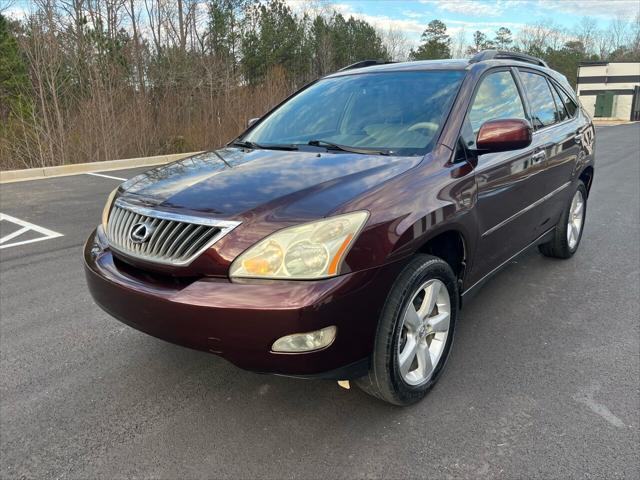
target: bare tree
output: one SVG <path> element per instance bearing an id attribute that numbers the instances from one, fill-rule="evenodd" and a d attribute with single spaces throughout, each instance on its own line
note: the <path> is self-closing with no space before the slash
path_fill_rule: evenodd
<path id="1" fill-rule="evenodd" d="M 397 28 L 390 25 L 387 30 L 379 30 L 379 34 L 382 39 L 384 44 L 388 51 L 390 56 L 393 61 L 406 61 L 409 57 L 411 47 L 408 39 L 404 32 Z"/>
<path id="2" fill-rule="evenodd" d="M 32 167 L 212 148 L 236 136 L 245 127 L 247 119 L 265 113 L 301 83 L 331 72 L 349 60 L 344 52 L 357 45 L 356 58 L 408 59 L 411 45 L 405 33 L 397 28 L 376 29 L 360 19 L 343 18 L 325 1 L 286 3 L 280 0 L 33 0 L 29 6 L 31 12 L 20 21 L 4 22 L 3 54 L 11 58 L 10 70 L 23 72 L 8 80 L 13 90 L 0 99 L 0 168 Z M 518 33 L 517 45 L 525 51 L 560 61 L 568 39 L 577 40 L 602 58 L 636 58 L 640 53 L 640 15 L 633 21 L 619 17 L 599 31 L 593 19 L 582 19 L 568 37 L 567 32 L 548 21 L 526 26 Z M 457 58 L 465 55 L 468 40 L 465 30 L 457 30 L 451 41 L 451 54 Z M 0 0 L 3 9 L 16 4 L 11 0 Z M 261 76 L 251 78 L 251 61 Z M 569 78 L 576 63 L 564 67 Z M 495 42 L 504 47 L 507 42 Z"/>
<path id="3" fill-rule="evenodd" d="M 594 53 L 596 49 L 596 40 L 598 28 L 597 23 L 592 17 L 583 17 L 576 26 L 573 33 L 578 41 L 581 42 L 586 53 Z"/>
<path id="4" fill-rule="evenodd" d="M 613 50 L 617 50 L 626 45 L 630 41 L 631 27 L 630 22 L 622 15 L 618 15 L 615 19 L 611 21 L 610 25 L 609 30 L 611 37 L 611 46 Z"/>
<path id="5" fill-rule="evenodd" d="M 165 23 L 163 0 L 142 0 L 144 1 L 146 16 L 156 53 L 161 53 L 163 38 L 162 33 Z"/>
<path id="6" fill-rule="evenodd" d="M 636 58 L 640 58 L 640 13 L 639 11 L 631 25 L 631 48 Z"/>
<path id="7" fill-rule="evenodd" d="M 55 164 L 56 158 L 65 158 L 65 146 L 64 123 L 61 95 L 64 87 L 62 83 L 62 72 L 64 67 L 63 54 L 55 36 L 59 34 L 57 26 L 60 22 L 52 1 L 48 0 L 39 0 L 39 13 L 30 18 L 31 26 L 31 35 L 24 38 L 23 49 L 31 68 L 31 73 L 36 101 L 39 108 L 39 120 L 36 126 L 39 133 L 37 142 L 39 164 L 43 166 Z"/>
<path id="8" fill-rule="evenodd" d="M 544 23 L 539 22 L 535 24 L 525 26 L 520 31 L 517 37 L 517 40 L 521 49 L 528 52 L 543 51 L 547 43 L 547 29 Z"/>
<path id="9" fill-rule="evenodd" d="M 614 42 L 613 37 L 610 31 L 606 30 L 598 29 L 594 35 L 594 40 L 595 48 L 599 57 L 603 60 L 607 60 L 614 47 L 613 48 Z"/>
<path id="10" fill-rule="evenodd" d="M 467 38 L 465 29 L 461 28 L 453 37 L 452 49 L 452 53 L 454 58 L 463 58 L 466 56 L 466 52 L 468 48 Z"/>
<path id="11" fill-rule="evenodd" d="M 146 90 L 144 69 L 142 55 L 141 35 L 139 30 L 140 12 L 137 8 L 135 0 L 129 0 L 124 6 L 130 21 L 133 35 L 133 53 L 137 82 L 140 92 L 144 95 Z"/>
<path id="12" fill-rule="evenodd" d="M 566 30 L 558 26 L 555 22 L 551 21 L 545 21 L 545 28 L 546 32 L 545 37 L 545 47 L 549 48 L 553 50 L 557 50 L 561 49 L 568 39 L 568 35 Z"/>

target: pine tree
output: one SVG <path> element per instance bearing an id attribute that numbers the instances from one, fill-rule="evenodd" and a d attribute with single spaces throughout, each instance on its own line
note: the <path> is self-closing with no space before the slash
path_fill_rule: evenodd
<path id="1" fill-rule="evenodd" d="M 19 49 L 18 42 L 10 30 L 10 26 L 8 20 L 0 13 L 0 128 L 9 126 L 10 117 L 15 116 L 25 116 L 29 111 L 30 103 L 28 100 L 27 93 L 29 86 L 29 79 L 27 74 L 27 70 Z"/>
<path id="2" fill-rule="evenodd" d="M 473 45 L 467 49 L 467 54 L 471 55 L 475 54 L 483 50 L 490 49 L 494 47 L 493 41 L 487 39 L 487 36 L 481 31 L 478 30 L 473 33 Z"/>
<path id="3" fill-rule="evenodd" d="M 208 32 L 207 45 L 211 54 L 230 70 L 235 70 L 237 51 L 241 36 L 241 16 L 243 11 L 247 8 L 249 0 L 209 0 L 208 21 Z"/>
<path id="4" fill-rule="evenodd" d="M 415 60 L 436 59 L 444 59 L 452 57 L 450 49 L 451 44 L 451 40 L 448 34 L 446 33 L 447 29 L 446 25 L 441 20 L 433 19 L 428 25 L 421 37 L 422 43 L 417 50 L 412 50 L 410 57 Z"/>
<path id="5" fill-rule="evenodd" d="M 241 40 L 242 58 L 241 62 L 244 76 L 249 82 L 254 84 L 260 82 L 271 68 L 277 65 L 281 66 L 294 77 L 303 76 L 308 63 L 306 58 L 301 57 L 306 54 L 305 29 L 303 23 L 282 0 L 272 0 L 267 3 L 258 3 L 248 9 L 245 21 L 249 26 Z"/>
<path id="6" fill-rule="evenodd" d="M 510 50 L 513 40 L 511 30 L 505 27 L 501 27 L 496 31 L 496 35 L 494 39 L 494 43 L 498 49 L 503 50 Z"/>

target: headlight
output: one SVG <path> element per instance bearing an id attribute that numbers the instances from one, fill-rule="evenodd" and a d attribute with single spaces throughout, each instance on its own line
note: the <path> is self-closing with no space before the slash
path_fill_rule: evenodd
<path id="1" fill-rule="evenodd" d="M 112 204 L 117 193 L 119 186 L 110 193 L 108 197 L 102 213 L 102 226 L 105 232 L 106 232 L 109 215 L 111 208 Z"/>
<path id="2" fill-rule="evenodd" d="M 309 223 L 286 228 L 270 235 L 240 255 L 232 264 L 230 270 L 230 277 L 289 279 L 315 279 L 331 277 L 337 275 L 342 260 L 365 223 L 369 214 L 365 211 L 358 211 Z"/>

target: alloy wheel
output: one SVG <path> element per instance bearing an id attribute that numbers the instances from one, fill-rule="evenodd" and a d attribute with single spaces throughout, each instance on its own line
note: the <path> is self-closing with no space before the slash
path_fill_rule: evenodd
<path id="1" fill-rule="evenodd" d="M 576 246 L 580 237 L 580 233 L 584 222 L 584 198 L 582 193 L 579 189 L 575 194 L 572 200 L 569 213 L 567 233 L 567 240 L 569 248 L 573 250 Z"/>
<path id="2" fill-rule="evenodd" d="M 401 376 L 408 385 L 416 386 L 425 383 L 431 378 L 444 350 L 450 326 L 451 303 L 448 290 L 444 283 L 436 278 L 426 282 L 416 290 L 403 315 L 400 338 L 398 345 L 398 364 Z"/>

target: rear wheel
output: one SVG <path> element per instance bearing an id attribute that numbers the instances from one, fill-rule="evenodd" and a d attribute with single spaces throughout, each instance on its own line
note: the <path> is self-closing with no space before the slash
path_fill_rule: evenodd
<path id="1" fill-rule="evenodd" d="M 565 259 L 571 257 L 578 249 L 582 235 L 585 218 L 587 202 L 587 192 L 584 183 L 580 181 L 576 190 L 564 210 L 555 230 L 553 240 L 539 246 L 540 252 L 546 256 Z"/>
<path id="2" fill-rule="evenodd" d="M 396 281 L 387 299 L 378 327 L 371 368 L 368 375 L 354 382 L 363 390 L 385 401 L 398 405 L 407 405 L 421 400 L 439 378 L 450 352 L 458 309 L 458 291 L 456 277 L 448 264 L 439 258 L 427 255 L 418 255 L 409 264 Z"/>

